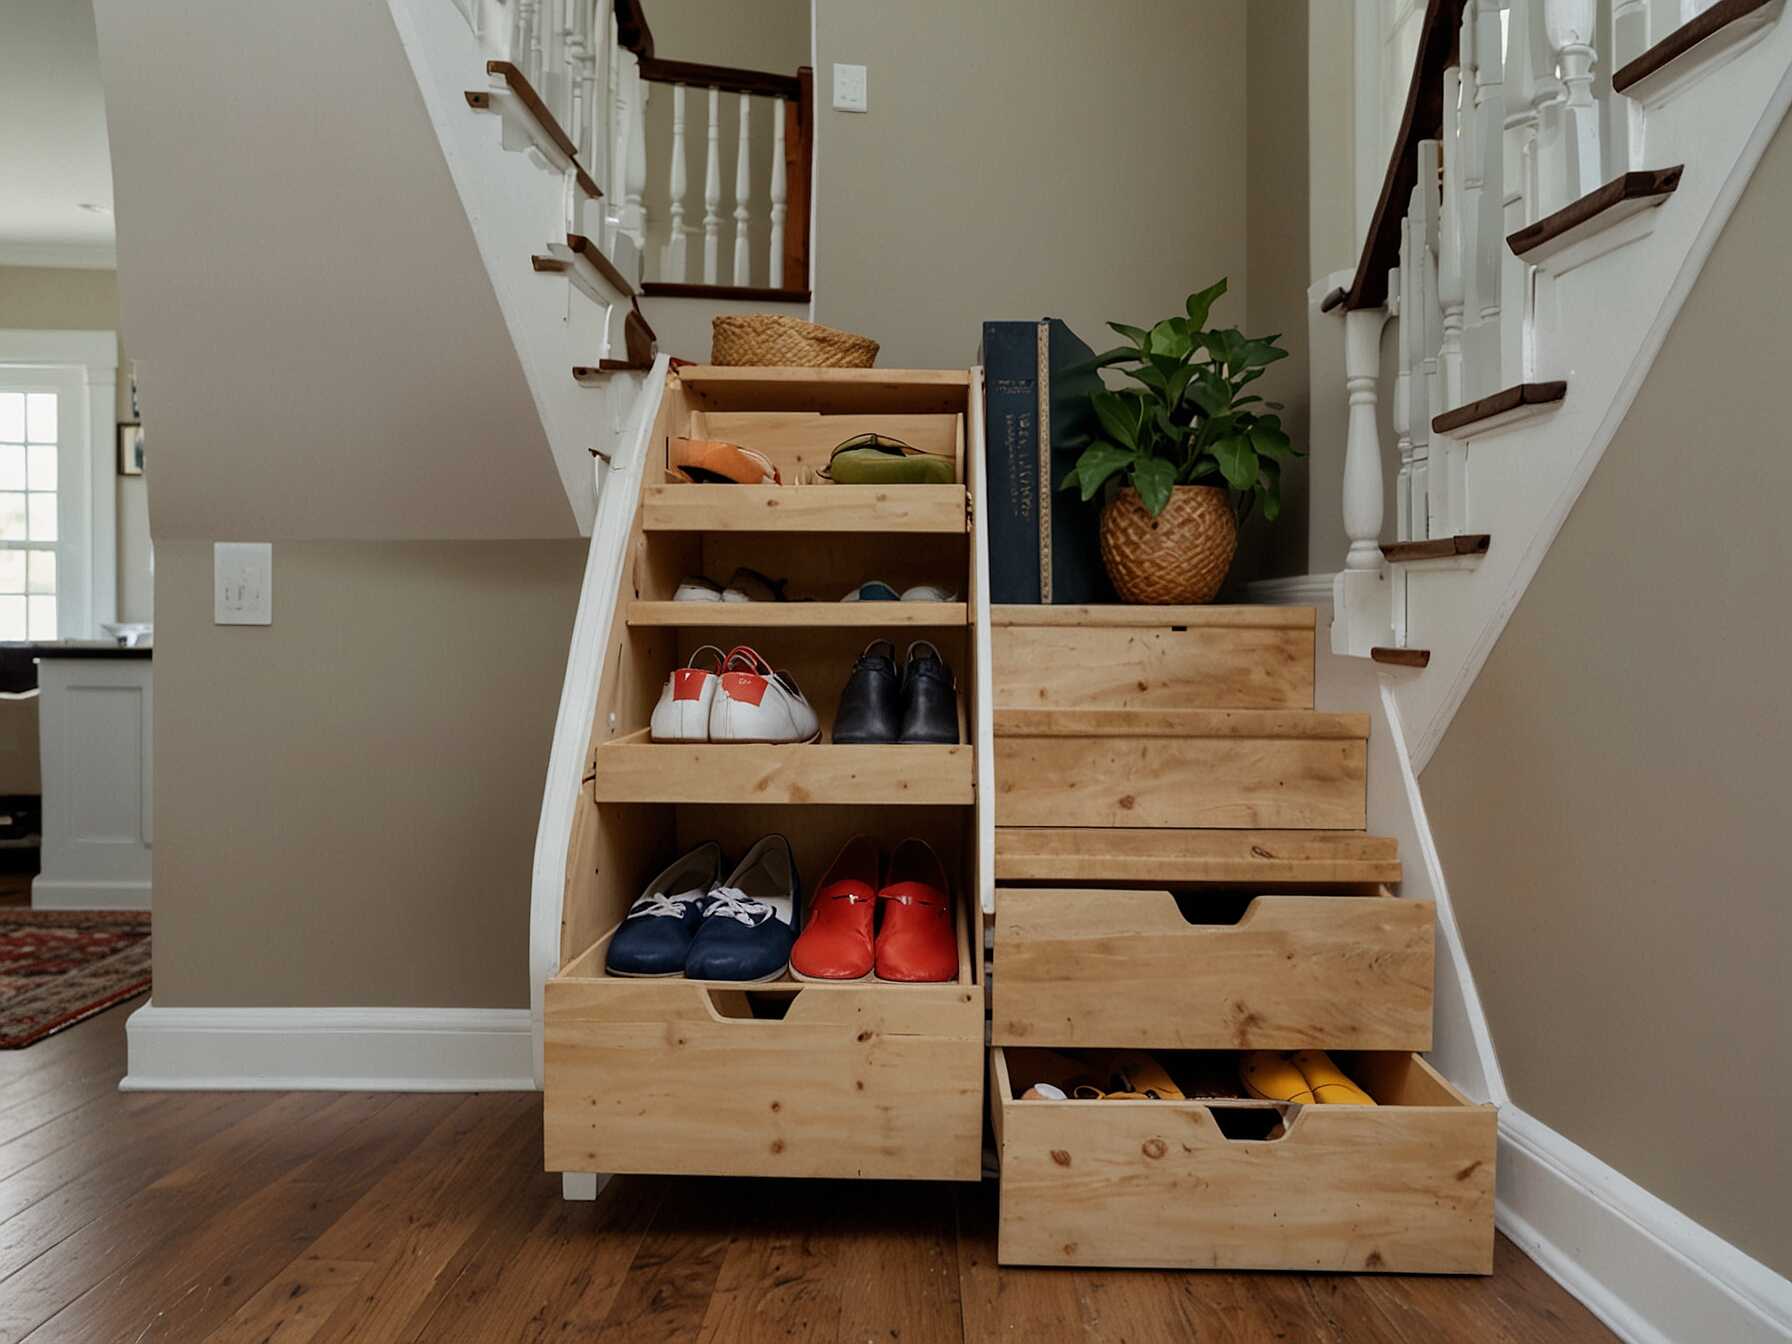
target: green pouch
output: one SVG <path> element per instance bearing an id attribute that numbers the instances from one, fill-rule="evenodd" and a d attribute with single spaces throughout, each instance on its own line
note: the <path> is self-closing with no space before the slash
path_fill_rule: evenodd
<path id="1" fill-rule="evenodd" d="M 955 482 L 955 467 L 951 457 L 917 449 L 897 439 L 867 432 L 844 441 L 832 451 L 828 466 L 816 474 L 823 479 L 841 484 L 951 484 Z"/>

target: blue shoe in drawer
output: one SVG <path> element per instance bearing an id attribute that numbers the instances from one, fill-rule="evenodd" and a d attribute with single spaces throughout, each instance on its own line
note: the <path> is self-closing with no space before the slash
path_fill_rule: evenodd
<path id="1" fill-rule="evenodd" d="M 720 880 L 721 849 L 715 842 L 704 843 L 678 859 L 650 882 L 611 939 L 605 962 L 607 974 L 628 977 L 667 977 L 683 975 L 692 943 L 703 922 L 703 909 Z"/>
<path id="2" fill-rule="evenodd" d="M 689 979 L 752 982 L 775 980 L 785 972 L 795 939 L 794 914 L 800 902 L 800 883 L 788 840 L 779 834 L 757 841 L 725 883 L 716 889 L 703 906 L 703 921 L 693 940 L 684 970 Z"/>

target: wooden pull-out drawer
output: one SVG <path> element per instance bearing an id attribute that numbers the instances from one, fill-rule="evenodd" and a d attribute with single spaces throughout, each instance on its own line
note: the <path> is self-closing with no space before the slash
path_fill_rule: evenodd
<path id="1" fill-rule="evenodd" d="M 1195 891 L 1179 899 L 1167 891 L 1013 888 L 999 890 L 991 1038 L 997 1044 L 1185 1049 L 1316 1048 L 1424 1050 L 1432 1040 L 1434 910 L 1430 903 L 1376 895 L 1258 895 L 1234 923 L 1191 923 L 1185 911 L 1197 918 L 1223 910 L 1229 896 Z"/>
<path id="2" fill-rule="evenodd" d="M 998 1258 L 1001 1264 L 1486 1274 L 1492 1270 L 1496 1119 L 1493 1107 L 1472 1104 L 1413 1054 L 1338 1055 L 1337 1062 L 1381 1104 L 1377 1106 L 1295 1106 L 1249 1101 L 1020 1101 L 1030 1082 L 1026 1049 L 991 1050 L 992 1111 L 1002 1166 Z M 1287 1132 L 1266 1138 L 1279 1121 Z"/>

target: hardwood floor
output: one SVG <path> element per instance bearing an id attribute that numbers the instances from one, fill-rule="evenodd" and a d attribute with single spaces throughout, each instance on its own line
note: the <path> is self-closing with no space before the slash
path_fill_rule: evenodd
<path id="1" fill-rule="evenodd" d="M 995 1265 L 995 1186 L 617 1177 L 595 1204 L 564 1204 L 557 1179 L 540 1172 L 540 1098 L 534 1095 L 119 1094 L 127 1005 L 21 1052 L 0 1053 L 0 1344 L 147 1344 L 281 1344 L 547 1341 L 902 1341 L 1149 1341 L 1552 1344 L 1612 1338 L 1588 1313 L 1502 1238 L 1496 1275 L 1486 1279 L 1008 1270 Z"/>

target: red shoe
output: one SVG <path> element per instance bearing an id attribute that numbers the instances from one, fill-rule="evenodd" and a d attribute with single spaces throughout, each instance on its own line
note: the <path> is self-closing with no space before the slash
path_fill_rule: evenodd
<path id="1" fill-rule="evenodd" d="M 917 838 L 901 841 L 891 857 L 888 879 L 879 896 L 884 911 L 876 945 L 876 976 L 881 981 L 938 983 L 957 979 L 958 955 L 954 922 L 948 896 L 950 889 L 943 867 L 931 847 Z"/>
<path id="2" fill-rule="evenodd" d="M 790 969 L 798 979 L 820 981 L 851 981 L 867 979 L 873 972 L 874 956 L 873 926 L 879 875 L 879 854 L 874 840 L 861 834 L 848 842 L 823 877 L 811 902 L 808 923 L 791 952 Z"/>

